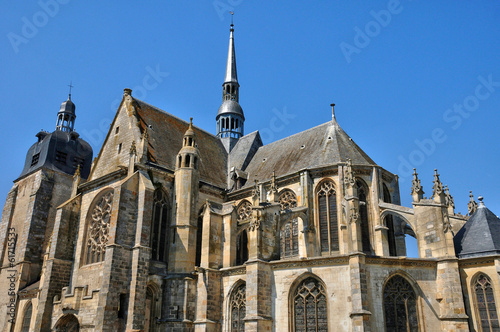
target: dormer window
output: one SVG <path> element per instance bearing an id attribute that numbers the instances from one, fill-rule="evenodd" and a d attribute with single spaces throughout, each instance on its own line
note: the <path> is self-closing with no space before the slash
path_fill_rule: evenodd
<path id="1" fill-rule="evenodd" d="M 67 153 L 57 150 L 56 149 L 55 161 L 60 163 L 64 164 L 66 163 Z"/>
<path id="2" fill-rule="evenodd" d="M 32 156 L 31 166 L 33 166 L 37 164 L 39 160 L 39 157 L 40 153 L 38 153 Z"/>

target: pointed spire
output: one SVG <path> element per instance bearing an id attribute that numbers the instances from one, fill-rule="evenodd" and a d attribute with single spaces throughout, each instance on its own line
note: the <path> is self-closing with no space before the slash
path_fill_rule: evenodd
<path id="1" fill-rule="evenodd" d="M 470 200 L 468 204 L 468 211 L 469 215 L 471 215 L 475 213 L 478 207 L 478 205 L 475 201 L 473 197 L 472 191 L 470 191 L 470 196 L 469 194 Z"/>
<path id="2" fill-rule="evenodd" d="M 433 185 L 433 197 L 435 201 L 439 201 L 440 203 L 444 203 L 444 191 L 442 182 L 440 180 L 438 172 L 437 174 L 437 169 L 435 169 Z"/>
<path id="3" fill-rule="evenodd" d="M 416 172 L 416 168 L 414 168 L 412 184 L 411 193 L 413 197 L 413 201 L 416 202 L 420 201 L 423 197 L 424 192 L 421 183 L 420 179 L 418 179 L 418 173 Z"/>
<path id="4" fill-rule="evenodd" d="M 236 61 L 235 53 L 234 38 L 233 34 L 234 32 L 234 25 L 235 24 L 231 23 L 229 44 L 227 61 L 226 72 L 224 83 L 230 82 L 234 82 L 236 83 L 238 82 L 237 78 Z M 233 12 L 231 15 L 235 14 Z"/>

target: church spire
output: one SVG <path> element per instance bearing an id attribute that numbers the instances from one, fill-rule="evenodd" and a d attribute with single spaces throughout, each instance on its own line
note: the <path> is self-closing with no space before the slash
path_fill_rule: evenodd
<path id="1" fill-rule="evenodd" d="M 234 41 L 234 25 L 231 21 L 229 44 L 225 77 L 223 85 L 223 101 L 220 107 L 216 118 L 217 122 L 217 136 L 222 139 L 228 153 L 236 143 L 238 139 L 244 135 L 244 121 L 245 119 L 243 111 L 239 103 L 239 85 L 237 77 L 236 61 Z M 234 13 L 230 12 L 232 16 Z"/>
<path id="2" fill-rule="evenodd" d="M 65 132 L 70 132 L 74 131 L 74 125 L 76 117 L 75 110 L 76 108 L 74 104 L 71 99 L 71 91 L 72 85 L 71 82 L 69 86 L 70 88 L 69 95 L 67 100 L 61 104 L 61 106 L 57 116 L 56 130 L 67 131 Z"/>

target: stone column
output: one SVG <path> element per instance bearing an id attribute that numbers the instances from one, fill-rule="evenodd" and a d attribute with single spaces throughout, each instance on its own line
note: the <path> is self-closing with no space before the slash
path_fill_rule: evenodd
<path id="1" fill-rule="evenodd" d="M 463 293 L 460 278 L 458 262 L 458 258 L 446 258 L 438 260 L 437 266 L 437 279 L 436 277 L 437 288 L 436 297 L 439 303 L 439 307 L 440 311 L 439 318 L 441 321 L 441 331 L 458 332 L 462 332 L 469 331 L 468 321 L 468 317 L 465 313 L 465 307 L 463 299 Z"/>
<path id="2" fill-rule="evenodd" d="M 196 332 L 213 332 L 220 331 L 221 311 L 222 306 L 221 301 L 221 279 L 220 272 L 215 270 L 200 268 L 198 276 L 196 307 L 196 320 L 194 323 Z"/>
<path id="3" fill-rule="evenodd" d="M 272 278 L 272 270 L 269 263 L 259 260 L 249 260 L 246 264 L 246 308 L 245 327 L 245 331 L 250 332 L 254 332 L 271 331 L 273 321 L 271 316 L 272 296 L 272 288 L 271 284 Z"/>
<path id="4" fill-rule="evenodd" d="M 352 330 L 354 332 L 367 332 L 371 331 L 371 321 L 370 323 L 371 313 L 368 309 L 368 292 L 366 271 L 365 262 L 365 255 L 361 253 L 357 253 L 349 256 L 349 264 L 351 280 L 351 292 L 352 310 L 350 315 Z"/>

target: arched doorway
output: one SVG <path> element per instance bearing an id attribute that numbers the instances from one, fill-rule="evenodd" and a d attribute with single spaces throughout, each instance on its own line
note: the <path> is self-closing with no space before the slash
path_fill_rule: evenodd
<path id="1" fill-rule="evenodd" d="M 56 332 L 78 332 L 79 330 L 79 324 L 78 320 L 74 315 L 70 314 L 66 314 L 59 319 L 54 328 Z"/>

